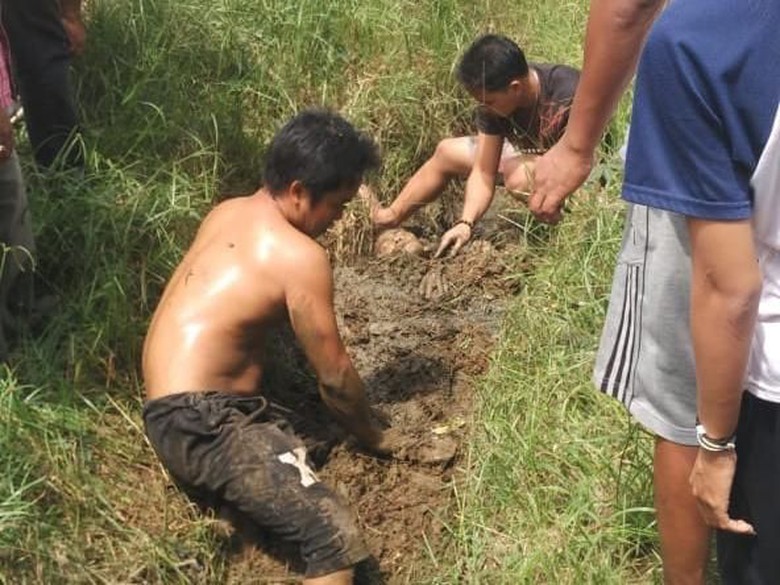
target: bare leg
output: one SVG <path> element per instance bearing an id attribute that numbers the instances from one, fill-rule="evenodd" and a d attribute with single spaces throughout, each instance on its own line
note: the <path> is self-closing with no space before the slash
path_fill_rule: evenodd
<path id="1" fill-rule="evenodd" d="M 413 176 L 406 184 L 396 199 L 387 208 L 379 207 L 372 212 L 372 218 L 377 227 L 384 228 L 396 227 L 411 215 L 414 211 L 436 199 L 455 176 L 467 176 L 474 164 L 475 146 L 472 137 L 445 138 L 438 145 L 433 155 Z"/>
<path id="2" fill-rule="evenodd" d="M 657 437 L 655 445 L 654 469 L 655 504 L 661 543 L 661 552 L 665 585 L 703 585 L 708 557 L 710 532 L 700 515 L 688 481 L 697 453 L 697 448 L 674 443 Z"/>
<path id="3" fill-rule="evenodd" d="M 353 569 L 350 568 L 316 578 L 308 579 L 303 580 L 304 585 L 351 585 L 353 582 Z"/>
<path id="4" fill-rule="evenodd" d="M 534 168 L 538 155 L 528 155 L 518 154 L 502 159 L 499 171 L 504 175 L 504 185 L 508 193 L 515 199 L 525 204 L 532 189 L 532 184 Z"/>

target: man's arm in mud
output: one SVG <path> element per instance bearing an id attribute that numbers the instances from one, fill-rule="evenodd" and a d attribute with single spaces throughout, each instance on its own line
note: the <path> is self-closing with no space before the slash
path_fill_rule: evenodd
<path id="1" fill-rule="evenodd" d="M 319 380 L 321 396 L 326 405 L 340 423 L 362 443 L 369 447 L 376 447 L 382 439 L 382 431 L 373 423 L 370 407 L 366 397 L 364 386 L 347 353 L 338 330 L 333 303 L 333 283 L 331 270 L 325 251 L 318 247 L 303 261 L 299 262 L 287 277 L 286 294 L 287 305 L 293 329 Z"/>
<path id="2" fill-rule="evenodd" d="M 606 126 L 634 73 L 639 56 L 650 28 L 666 0 L 591 0 L 586 33 L 583 67 L 566 130 L 561 139 L 535 164 L 533 192 L 528 207 L 540 220 L 554 223 L 560 219 L 560 212 L 564 199 L 582 185 L 587 178 L 592 167 L 594 154 Z"/>
<path id="3" fill-rule="evenodd" d="M 499 167 L 503 138 L 499 136 L 489 135 L 478 133 L 474 164 L 466 182 L 464 204 L 461 216 L 462 222 L 457 223 L 442 236 L 435 257 L 439 257 L 447 251 L 449 256 L 454 256 L 468 241 L 472 237 L 471 228 L 485 213 L 491 204 L 495 190 L 495 178 Z"/>

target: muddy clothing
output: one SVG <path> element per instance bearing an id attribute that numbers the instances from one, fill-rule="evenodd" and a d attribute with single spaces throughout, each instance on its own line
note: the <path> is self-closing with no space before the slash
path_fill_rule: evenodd
<path id="1" fill-rule="evenodd" d="M 500 116 L 483 105 L 477 108 L 475 116 L 477 129 L 481 133 L 489 135 L 500 135 L 513 145 L 516 150 L 524 154 L 541 154 L 553 146 L 562 136 L 568 122 L 570 109 L 579 78 L 579 70 L 564 65 L 533 64 L 529 67 L 537 73 L 540 85 L 538 102 L 532 107 L 519 109 L 507 118 Z"/>
<path id="2" fill-rule="evenodd" d="M 313 578 L 346 569 L 369 556 L 352 516 L 346 505 L 316 477 L 308 462 L 304 445 L 284 420 L 269 417 L 264 398 L 257 396 L 245 397 L 215 392 L 168 395 L 145 403 L 143 414 L 146 433 L 159 458 L 181 489 L 200 506 L 219 510 L 224 507 L 248 519 L 260 528 L 286 541 L 298 545 L 306 567 L 306 577 Z"/>

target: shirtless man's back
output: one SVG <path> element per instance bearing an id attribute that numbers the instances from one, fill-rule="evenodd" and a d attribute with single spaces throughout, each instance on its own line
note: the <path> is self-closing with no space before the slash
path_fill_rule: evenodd
<path id="1" fill-rule="evenodd" d="M 365 446 L 377 452 L 390 452 L 395 435 L 378 427 L 365 397 L 363 384 L 343 346 L 334 315 L 332 274 L 325 250 L 313 239 L 339 218 L 345 205 L 355 194 L 365 172 L 379 165 L 374 144 L 337 115 L 319 111 L 302 113 L 286 124 L 275 137 L 267 156 L 264 187 L 253 195 L 223 202 L 206 217 L 193 243 L 171 278 L 152 320 L 144 346 L 143 367 L 147 396 L 144 412 L 145 431 L 164 465 L 189 497 L 206 507 L 225 508 L 243 515 L 271 534 L 299 545 L 306 567 L 307 583 L 350 583 L 353 565 L 368 555 L 350 512 L 341 500 L 317 479 L 307 462 L 305 448 L 286 423 L 269 417 L 259 388 L 264 366 L 263 345 L 270 327 L 287 317 L 319 380 L 322 399 L 337 420 Z"/>
<path id="2" fill-rule="evenodd" d="M 258 391 L 263 367 L 261 350 L 267 329 L 286 315 L 286 283 L 296 280 L 296 274 L 301 270 L 321 269 L 324 252 L 318 244 L 292 227 L 284 218 L 274 201 L 267 193 L 261 191 L 249 197 L 233 199 L 221 204 L 208 215 L 200 228 L 193 244 L 176 270 L 161 300 L 149 329 L 144 350 L 144 370 L 147 398 L 152 399 L 179 392 L 218 390 L 238 394 L 253 394 Z"/>

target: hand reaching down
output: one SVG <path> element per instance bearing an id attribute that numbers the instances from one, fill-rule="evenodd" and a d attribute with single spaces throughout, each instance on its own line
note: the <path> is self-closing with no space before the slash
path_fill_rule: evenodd
<path id="1" fill-rule="evenodd" d="M 459 221 L 444 234 L 440 240 L 440 244 L 434 256 L 436 258 L 440 258 L 448 250 L 447 257 L 454 257 L 464 245 L 470 240 L 472 233 L 472 226 L 464 221 Z"/>
<path id="2" fill-rule="evenodd" d="M 755 530 L 747 521 L 730 518 L 728 511 L 730 493 L 736 468 L 736 453 L 732 451 L 710 452 L 700 448 L 690 478 L 690 484 L 700 512 L 706 524 L 714 528 L 740 534 L 755 535 Z"/>

